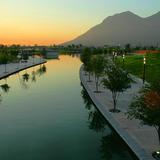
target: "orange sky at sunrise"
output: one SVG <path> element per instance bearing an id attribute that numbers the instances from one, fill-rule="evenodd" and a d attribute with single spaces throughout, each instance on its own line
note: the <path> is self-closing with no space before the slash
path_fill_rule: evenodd
<path id="1" fill-rule="evenodd" d="M 0 44 L 13 44 L 34 45 L 36 44 L 41 45 L 60 44 L 67 41 L 71 40 L 82 34 L 92 27 L 100 23 L 108 16 L 125 11 L 129 10 L 139 15 L 143 16 L 147 16 L 151 15 L 159 10 L 160 1 L 153 0 L 145 4 L 146 0 L 133 0 L 129 1 L 125 0 L 114 0 L 110 1 L 106 0 L 97 1 L 89 0 L 0 0 L 0 14 L 1 15 L 0 22 Z M 136 6 L 138 2 L 140 5 Z M 142 4 L 144 9 L 141 8 Z"/>

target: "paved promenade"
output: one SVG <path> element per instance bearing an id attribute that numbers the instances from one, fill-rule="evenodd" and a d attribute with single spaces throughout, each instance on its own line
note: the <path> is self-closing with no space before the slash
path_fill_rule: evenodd
<path id="1" fill-rule="evenodd" d="M 4 78 L 15 73 L 30 67 L 45 63 L 46 63 L 46 60 L 38 58 L 34 58 L 34 60 L 31 58 L 30 58 L 27 63 L 10 63 L 6 65 L 6 74 L 5 71 L 5 65 L 0 65 L 0 79 Z"/>
<path id="2" fill-rule="evenodd" d="M 160 148 L 157 132 L 156 132 L 155 128 L 148 126 L 144 126 L 140 125 L 140 121 L 138 120 L 128 120 L 126 115 L 125 114 L 131 101 L 132 101 L 134 96 L 138 93 L 139 89 L 143 86 L 143 84 L 141 80 L 137 78 L 133 78 L 137 83 L 132 84 L 132 87 L 122 94 L 120 95 L 118 103 L 118 108 L 123 112 L 119 113 L 111 113 L 110 114 L 109 109 L 113 108 L 112 98 L 111 96 L 111 92 L 103 87 L 101 84 L 100 89 L 103 93 L 94 93 L 95 89 L 95 80 L 93 76 L 92 78 L 92 82 L 87 82 L 88 80 L 88 76 L 85 76 L 85 72 L 83 71 L 83 67 L 81 67 L 80 72 L 80 78 L 83 85 L 87 91 L 92 100 L 97 107 L 104 116 L 114 129 L 126 143 L 140 160 L 151 160 L 155 159 L 152 156 L 152 152 Z"/>

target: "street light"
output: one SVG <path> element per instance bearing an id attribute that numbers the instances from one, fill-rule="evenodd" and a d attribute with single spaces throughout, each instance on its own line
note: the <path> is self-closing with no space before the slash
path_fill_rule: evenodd
<path id="1" fill-rule="evenodd" d="M 113 62 L 114 60 L 115 52 L 112 53 L 113 57 Z"/>
<path id="2" fill-rule="evenodd" d="M 143 68 L 143 85 L 145 82 L 145 76 L 146 72 L 145 74 L 146 70 L 146 57 L 144 57 L 143 60 L 143 65 L 144 63 Z"/>
<path id="3" fill-rule="evenodd" d="M 114 54 L 114 62 L 116 59 L 118 54 L 117 53 L 116 51 Z"/>
<path id="4" fill-rule="evenodd" d="M 125 55 L 124 53 L 123 56 L 123 67 L 124 67 Z"/>

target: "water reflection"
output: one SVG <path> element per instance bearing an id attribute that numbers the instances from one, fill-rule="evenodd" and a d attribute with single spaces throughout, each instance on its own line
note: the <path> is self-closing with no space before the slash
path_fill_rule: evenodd
<path id="1" fill-rule="evenodd" d="M 2 86 L 1 84 L 1 88 L 3 92 L 8 93 L 10 88 L 11 87 L 7 84 L 3 84 Z"/>
<path id="2" fill-rule="evenodd" d="M 94 109 L 94 111 L 90 111 L 89 114 L 89 119 L 88 117 L 89 123 L 89 128 L 97 132 L 103 132 L 105 129 L 105 127 L 107 124 L 105 119 L 97 109 Z"/>
<path id="3" fill-rule="evenodd" d="M 36 73 L 34 69 L 34 67 L 31 75 L 32 75 L 31 81 L 32 79 L 32 82 L 36 82 Z"/>
<path id="4" fill-rule="evenodd" d="M 34 72 L 36 73 L 40 76 L 46 73 L 47 71 L 46 66 L 45 65 L 41 66 L 40 64 L 40 68 L 36 71 L 38 72 Z"/>
<path id="5" fill-rule="evenodd" d="M 22 75 L 23 79 L 24 82 L 28 82 L 30 77 L 30 76 L 26 71 L 26 73 Z"/>
<path id="6" fill-rule="evenodd" d="M 28 89 L 29 87 L 29 82 L 28 84 L 29 80 L 29 76 L 31 76 L 27 73 L 23 74 L 21 79 L 20 73 L 18 73 L 18 74 L 19 82 L 22 88 L 24 89 Z M 27 74 L 28 74 L 28 75 L 27 76 Z"/>
<path id="7" fill-rule="evenodd" d="M 101 143 L 101 147 L 100 151 L 102 154 L 103 159 L 108 160 L 117 160 L 115 159 L 122 160 L 133 160 L 133 156 L 132 158 L 131 156 L 127 150 L 127 147 L 126 146 L 115 132 L 112 131 L 112 133 L 103 137 L 102 136 Z M 135 157 L 134 159 L 136 159 Z"/>
<path id="8" fill-rule="evenodd" d="M 100 148 L 99 150 L 101 154 L 103 160 L 133 160 L 133 157 L 131 157 L 127 147 L 117 134 L 112 130 L 110 128 L 106 120 L 98 110 L 94 107 L 93 103 L 84 87 L 83 88 L 80 95 L 82 95 L 85 106 L 85 107 L 88 111 L 88 117 L 89 129 L 94 130 L 94 131 L 102 134 L 102 136 L 100 142 L 101 145 L 99 146 Z"/>
<path id="9" fill-rule="evenodd" d="M 34 67 L 33 66 L 33 70 L 31 74 L 27 73 L 27 69 L 26 72 L 26 73 L 22 75 L 22 78 L 24 82 L 28 82 L 31 76 L 31 78 L 32 82 L 36 82 L 37 79 L 36 76 L 40 76 L 39 77 L 46 73 L 47 71 L 46 66 L 45 65 L 41 66 L 40 64 L 40 68 L 35 71 Z"/>
<path id="10" fill-rule="evenodd" d="M 27 160 L 31 159 L 38 160 L 53 160 L 51 159 L 60 160 L 70 159 L 81 160 L 102 160 L 103 155 L 109 150 L 105 148 L 102 151 L 102 141 L 107 145 L 102 138 L 113 133 L 106 123 L 105 128 L 101 126 L 97 128 L 97 123 L 101 123 L 96 117 L 101 115 L 93 114 L 89 119 L 90 112 L 96 112 L 96 111 L 89 98 L 89 101 L 85 100 L 87 102 L 86 109 L 84 103 L 80 94 L 81 88 L 79 84 L 79 70 L 81 63 L 78 58 L 73 58 L 69 56 L 60 56 L 60 61 L 56 60 L 49 60 L 46 65 L 47 67 L 47 74 L 40 74 L 36 71 L 40 69 L 40 66 L 28 69 L 27 72 L 30 76 L 28 82 L 23 82 L 23 75 L 27 71 L 23 71 L 13 76 L 8 79 L 8 84 L 11 88 L 8 94 L 4 94 L 0 88 L 0 95 L 2 92 L 3 100 L 0 106 L 0 124 L 1 130 L 0 135 L 0 160 L 9 160 L 13 159 L 20 160 Z M 30 89 L 26 90 L 22 89 L 21 84 L 27 85 Z M 92 129 L 88 129 L 92 121 L 94 121 L 93 125 Z M 4 79 L 0 83 L 0 84 L 4 84 Z M 87 97 L 85 93 L 83 97 Z M 114 160 L 119 160 L 119 157 Z"/>
<path id="11" fill-rule="evenodd" d="M 81 94 L 83 98 L 85 106 L 85 107 L 88 111 L 88 118 L 89 128 L 97 132 L 103 132 L 105 129 L 105 125 L 106 127 L 107 123 L 105 119 L 102 115 L 93 105 L 93 103 L 88 94 L 86 90 L 83 88 L 81 92 Z"/>
<path id="12" fill-rule="evenodd" d="M 8 93 L 10 89 L 10 87 L 7 82 L 7 78 L 4 79 L 5 82 L 4 83 L 0 85 L 1 90 L 5 93 Z"/>
<path id="13" fill-rule="evenodd" d="M 33 67 L 33 71 L 28 72 L 27 68 L 25 71 L 25 73 L 24 73 L 21 75 L 20 76 L 21 72 L 17 73 L 19 82 L 23 90 L 24 89 L 29 89 L 32 82 L 35 82 L 39 79 L 36 77 L 39 77 L 43 75 L 47 72 L 47 69 L 45 65 L 40 65 L 38 69 L 35 69 L 37 70 L 34 69 L 38 67 Z M 0 102 L 2 102 L 3 93 L 9 93 L 9 92 L 11 88 L 7 82 L 7 78 L 4 79 L 0 81 L 1 82 L 0 87 L 1 92 L 0 93 Z"/>
<path id="14" fill-rule="evenodd" d="M 2 94 L 4 93 L 8 93 L 11 87 L 9 86 L 7 82 L 7 78 L 4 79 L 5 82 L 1 84 L 0 85 L 0 91 L 1 89 L 0 96 L 0 104 L 1 104 L 3 96 L 2 98 Z M 0 82 L 1 82 L 1 81 L 0 80 Z"/>
<path id="15" fill-rule="evenodd" d="M 91 109 L 93 105 L 93 103 L 91 99 L 90 99 L 88 94 L 84 88 L 82 89 L 81 93 L 85 106 L 85 107 L 87 110 L 91 110 Z M 83 87 L 82 84 L 80 85 Z"/>

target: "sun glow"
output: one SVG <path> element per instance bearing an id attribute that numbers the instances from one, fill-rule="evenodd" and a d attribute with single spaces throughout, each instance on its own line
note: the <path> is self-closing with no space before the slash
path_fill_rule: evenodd
<path id="1" fill-rule="evenodd" d="M 97 24 L 102 22 L 102 20 L 108 16 L 124 11 L 129 10 L 143 16 L 148 16 L 154 13 L 159 10 L 160 2 L 155 0 L 146 3 L 145 0 L 135 0 L 131 2 L 124 0 L 115 0 L 111 1 L 101 0 L 101 4 L 99 1 L 85 0 L 22 0 L 6 0 L 4 1 L 0 0 L 0 13 L 1 17 L 0 22 L 0 44 L 32 44 L 30 45 L 38 44 L 42 44 L 46 45 L 53 44 L 59 44 L 71 40 L 87 31 L 88 29 Z M 143 12 L 141 7 L 144 2 L 147 5 L 143 5 Z M 136 4 L 139 3 L 139 5 Z"/>

